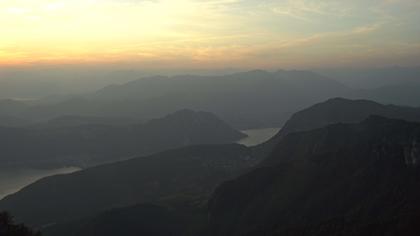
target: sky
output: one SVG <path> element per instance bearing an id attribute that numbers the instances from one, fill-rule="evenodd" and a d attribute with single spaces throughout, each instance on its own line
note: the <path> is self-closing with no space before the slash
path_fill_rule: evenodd
<path id="1" fill-rule="evenodd" d="M 11 0 L 0 1 L 0 67 L 50 65 L 123 64 L 140 66 L 144 68 L 292 68 L 341 67 L 383 66 L 394 65 L 409 66 L 418 65 L 420 56 L 420 0 L 414 0 Z"/>

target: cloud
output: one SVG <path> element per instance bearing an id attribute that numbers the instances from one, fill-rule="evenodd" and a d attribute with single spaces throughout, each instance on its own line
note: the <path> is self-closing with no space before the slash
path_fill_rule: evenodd
<path id="1" fill-rule="evenodd" d="M 265 4 L 270 7 L 272 12 L 283 15 L 292 17 L 299 20 L 310 21 L 312 17 L 325 16 L 333 16 L 340 17 L 347 16 L 350 10 L 347 5 L 339 1 L 327 1 L 323 0 L 319 1 L 301 0 L 289 0 L 279 3 L 277 3 L 274 1 Z"/>
<path id="2" fill-rule="evenodd" d="M 399 49 L 401 53 L 407 53 L 408 44 L 411 50 L 418 50 L 414 43 L 419 41 L 420 31 L 417 26 L 419 0 L 355 0 L 351 1 L 331 0 L 18 0 L 0 2 L 0 27 L 2 34 L 0 45 L 13 45 L 17 47 L 1 47 L 0 61 L 17 61 L 35 63 L 41 61 L 114 61 L 112 60 L 146 62 L 162 60 L 177 65 L 176 60 L 216 64 L 232 60 L 239 65 L 256 63 L 259 65 L 280 63 L 297 65 L 308 63 L 309 58 L 329 57 L 333 63 L 338 58 L 357 58 L 372 52 L 375 56 L 379 50 L 394 56 Z"/>

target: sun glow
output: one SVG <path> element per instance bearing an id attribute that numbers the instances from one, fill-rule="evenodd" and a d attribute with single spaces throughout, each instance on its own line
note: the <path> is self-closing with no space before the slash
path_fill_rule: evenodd
<path id="1" fill-rule="evenodd" d="M 224 65 L 277 66 L 315 65 L 330 60 L 329 64 L 340 63 L 349 63 L 364 58 L 371 60 L 385 60 L 388 56 L 400 53 L 402 60 L 412 60 L 420 54 L 420 43 L 416 39 L 420 34 L 413 23 L 418 17 L 417 11 L 420 7 L 415 1 L 356 1 L 348 2 L 328 0 L 317 1 L 303 0 L 259 1 L 249 0 L 16 0 L 14 1 L 0 1 L 0 65 L 80 63 L 130 62 L 136 63 L 177 65 L 181 63 L 193 65 Z M 406 9 L 403 15 L 399 12 L 401 8 Z"/>
<path id="2" fill-rule="evenodd" d="M 197 6 L 187 1 L 166 1 L 162 2 L 144 1 L 140 3 L 136 2 L 90 1 L 54 1 L 42 0 L 28 5 L 26 1 L 15 1 L 13 5 L 8 3 L 1 3 L 0 8 L 3 12 L 0 16 L 2 34 L 7 36 L 0 39 L 0 60 L 4 63 L 22 63 L 58 61 L 95 61 L 118 60 L 129 58 L 149 58 L 160 57 L 164 54 L 170 54 L 169 49 L 184 40 L 197 40 L 197 35 L 177 28 L 183 27 L 183 22 L 189 21 L 196 16 Z"/>

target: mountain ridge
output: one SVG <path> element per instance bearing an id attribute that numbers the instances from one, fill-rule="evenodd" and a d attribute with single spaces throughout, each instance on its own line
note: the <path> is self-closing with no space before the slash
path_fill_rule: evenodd
<path id="1" fill-rule="evenodd" d="M 0 159 L 4 164 L 10 163 L 34 165 L 38 164 L 43 165 L 77 165 L 88 166 L 110 161 L 125 159 L 132 157 L 150 154 L 168 149 L 197 144 L 205 144 L 232 143 L 246 136 L 246 135 L 232 128 L 213 114 L 204 112 L 197 112 L 190 110 L 183 110 L 164 117 L 141 124 L 115 125 L 96 123 L 84 123 L 74 126 L 59 126 L 52 124 L 46 124 L 38 126 L 20 127 L 0 127 L 0 140 L 4 140 L 0 144 L 0 150 L 4 154 Z"/>

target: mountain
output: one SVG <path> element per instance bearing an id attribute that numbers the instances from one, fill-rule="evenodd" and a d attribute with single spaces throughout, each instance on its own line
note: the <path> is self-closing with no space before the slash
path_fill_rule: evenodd
<path id="1" fill-rule="evenodd" d="M 392 86 L 400 84 L 415 84 L 420 85 L 420 67 L 406 67 L 394 66 L 392 67 L 372 68 L 354 69 L 339 69 L 317 70 L 316 72 L 326 76 L 334 79 L 346 85 L 357 88 L 367 89 L 378 88 L 386 86 Z"/>
<path id="2" fill-rule="evenodd" d="M 16 110 L 3 113 L 2 105 L 0 102 L 0 117 L 6 115 L 38 123 L 64 116 L 87 117 L 123 117 L 133 120 L 142 120 L 147 121 L 184 108 L 209 111 L 221 118 L 237 129 L 243 129 L 281 127 L 288 118 L 294 113 L 316 103 L 335 97 L 344 97 L 354 99 L 366 99 L 388 104 L 419 106 L 420 96 L 418 92 L 420 84 L 415 78 L 416 70 L 404 72 L 394 68 L 394 72 L 369 73 L 360 70 L 356 74 L 364 78 L 378 78 L 382 74 L 394 79 L 392 83 L 377 83 L 379 86 L 355 88 L 346 85 L 334 77 L 335 73 L 323 73 L 332 77 L 324 76 L 310 71 L 280 70 L 273 72 L 258 70 L 222 75 L 205 76 L 195 75 L 159 76 L 147 77 L 120 84 L 109 85 L 94 92 L 82 94 L 76 94 L 32 102 Z M 404 75 L 400 81 L 398 75 Z"/>
<path id="3" fill-rule="evenodd" d="M 27 104 L 21 101 L 16 100 L 12 99 L 4 99 L 0 100 L 0 112 L 1 114 L 6 113 L 17 113 L 21 112 L 27 108 Z"/>
<path id="4" fill-rule="evenodd" d="M 235 130 L 212 114 L 205 112 L 196 112 L 189 110 L 182 110 L 161 118 L 152 120 L 143 124 L 125 125 L 86 124 L 74 125 L 57 125 L 57 121 L 45 125 L 21 128 L 11 127 L 0 127 L 0 150 L 1 154 L 0 161 L 4 164 L 41 165 L 77 165 L 88 166 L 109 161 L 125 159 L 132 157 L 154 153 L 169 149 L 197 144 L 213 144 L 232 143 L 246 136 Z"/>
<path id="5" fill-rule="evenodd" d="M 141 157 L 125 161 L 103 165 L 66 175 L 61 175 L 45 178 L 0 201 L 0 208 L 14 213 L 18 220 L 36 226 L 44 226 L 63 221 L 74 220 L 85 217 L 91 217 L 101 212 L 115 208 L 145 203 L 158 204 L 173 201 L 177 202 L 187 199 L 206 198 L 218 184 L 226 180 L 237 176 L 245 170 L 255 165 L 256 161 L 247 147 L 236 144 L 227 144 L 223 145 L 209 145 L 188 147 L 164 152 L 145 157 Z"/>
<path id="6" fill-rule="evenodd" d="M 370 116 L 373 115 L 383 116 L 389 118 L 401 119 L 409 121 L 420 121 L 420 108 L 398 106 L 394 105 L 382 105 L 382 104 L 367 100 L 353 100 L 341 98 L 333 98 L 321 103 L 316 104 L 308 108 L 296 113 L 286 122 L 279 135 L 284 136 L 290 133 L 300 131 L 304 131 L 323 127 L 330 124 L 337 123 L 358 123 Z"/>
<path id="7" fill-rule="evenodd" d="M 414 82 L 408 83 L 402 83 L 393 85 L 389 85 L 369 90 L 361 91 L 360 96 L 367 99 L 377 101 L 383 103 L 391 103 L 399 105 L 420 106 L 420 93 L 417 91 L 420 91 L 420 79 L 415 84 Z"/>
<path id="8" fill-rule="evenodd" d="M 110 85 L 92 95 L 94 99 L 115 101 L 118 100 L 146 100 L 169 95 L 181 95 L 181 93 L 187 93 L 193 95 L 198 92 L 202 93 L 206 96 L 208 93 L 217 91 L 221 94 L 232 92 L 236 95 L 237 93 L 252 92 L 253 86 L 261 86 L 267 83 L 274 84 L 278 90 L 281 85 L 295 86 L 295 89 L 301 86 L 305 83 L 312 83 L 317 86 L 313 89 L 321 89 L 326 90 L 326 87 L 332 86 L 339 89 L 345 89 L 344 86 L 332 80 L 309 71 L 286 71 L 280 70 L 275 72 L 271 72 L 260 70 L 251 71 L 219 76 L 208 76 L 180 75 L 171 77 L 161 76 L 148 77 L 133 81 L 120 85 Z"/>
<path id="9" fill-rule="evenodd" d="M 19 127 L 29 125 L 31 124 L 31 122 L 20 118 L 8 115 L 2 115 L 4 116 L 0 116 L 0 126 L 13 127 Z"/>
<path id="10" fill-rule="evenodd" d="M 357 123 L 362 121 L 372 115 L 376 115 L 390 118 L 407 120 L 420 122 L 420 108 L 390 105 L 383 105 L 372 101 L 364 100 L 353 100 L 341 98 L 333 98 L 326 101 L 314 105 L 293 114 L 280 131 L 270 140 L 254 148 L 256 152 L 260 152 L 262 156 L 267 156 L 280 141 L 282 138 L 291 133 L 301 131 L 306 131 L 326 126 L 330 124 L 341 123 Z"/>
<path id="11" fill-rule="evenodd" d="M 32 124 L 32 120 L 29 119 L 23 115 L 29 108 L 30 110 L 30 106 L 24 102 L 16 100 L 10 99 L 3 99 L 1 100 L 0 101 L 0 127 L 4 126 L 9 127 L 16 127 L 30 125 Z"/>
<path id="12" fill-rule="evenodd" d="M 233 180 L 226 182 L 217 188 L 209 204 L 210 227 L 212 235 L 250 235 L 320 235 L 419 235 L 420 230 L 417 226 L 420 209 L 419 196 L 420 172 L 419 168 L 420 148 L 420 124 L 399 120 L 388 119 L 376 116 L 371 116 L 362 122 L 355 124 L 334 124 L 323 128 L 286 135 L 275 148 L 272 154 L 254 170 Z"/>
<path id="13" fill-rule="evenodd" d="M 34 122 L 43 122 L 57 117 L 68 116 L 91 117 L 125 117 L 137 120 L 148 120 L 168 114 L 184 108 L 209 111 L 213 113 L 234 127 L 240 129 L 268 127 L 280 127 L 291 114 L 314 103 L 338 96 L 350 96 L 354 91 L 335 81 L 309 71 L 282 71 L 270 72 L 259 70 L 215 76 L 181 75 L 171 77 L 163 76 L 148 77 L 121 84 L 111 85 L 92 93 L 58 99 L 52 99 L 56 102 L 35 102 L 30 104 L 22 111 L 6 114 L 30 120 Z"/>
<path id="14" fill-rule="evenodd" d="M 369 115 L 375 113 L 413 120 L 417 119 L 417 109 L 380 104 L 363 100 L 349 100 L 336 98 L 316 105 L 294 115 L 295 121 L 289 121 L 286 130 L 273 148 L 271 155 L 261 161 L 253 149 L 234 144 L 224 145 L 197 146 L 168 151 L 150 156 L 91 168 L 71 174 L 46 178 L 0 201 L 0 208 L 14 212 L 20 220 L 36 226 L 43 226 L 44 235 L 111 235 L 126 229 L 135 234 L 166 235 L 190 236 L 195 235 L 221 236 L 228 235 L 418 235 L 415 225 L 420 206 L 417 202 L 420 193 L 417 189 L 420 179 L 418 168 L 420 129 L 420 124 Z"/>
<path id="15" fill-rule="evenodd" d="M 220 76 L 196 76 L 190 75 L 167 77 L 163 76 L 144 78 L 121 85 L 110 86 L 98 91 L 89 98 L 95 101 L 110 102 L 129 101 L 141 107 L 141 116 L 146 117 L 154 116 L 184 107 L 210 111 L 216 114 L 229 123 L 239 128 L 280 126 L 290 114 L 311 104 L 315 101 L 320 101 L 334 96 L 347 95 L 350 91 L 346 87 L 337 82 L 308 71 L 284 71 L 270 72 L 259 70 L 251 71 Z M 122 106 L 120 112 L 124 114 L 131 110 L 130 105 Z M 291 99 L 295 102 L 290 103 Z"/>
<path id="16" fill-rule="evenodd" d="M 84 116 L 79 116 L 65 115 L 63 116 L 57 117 L 47 121 L 46 124 L 45 123 L 41 123 L 40 125 L 44 125 L 59 127 L 75 127 L 85 125 L 121 125 L 136 124 L 141 122 L 139 120 L 122 117 L 106 117 Z"/>

